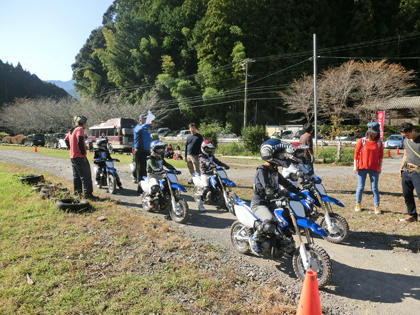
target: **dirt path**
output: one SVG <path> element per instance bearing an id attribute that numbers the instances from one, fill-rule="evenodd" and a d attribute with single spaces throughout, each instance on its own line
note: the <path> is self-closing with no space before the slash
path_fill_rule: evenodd
<path id="1" fill-rule="evenodd" d="M 376 243 L 369 241 L 361 244 L 360 240 L 353 242 L 355 246 L 341 245 L 336 245 L 317 239 L 316 242 L 328 252 L 333 262 L 334 271 L 332 284 L 321 292 L 321 305 L 326 306 L 336 314 L 417 314 L 420 307 L 420 264 L 419 255 L 411 252 L 393 252 Z M 191 212 L 190 220 L 187 225 L 178 226 L 192 235 L 196 238 L 203 239 L 228 251 L 232 250 L 229 233 L 231 225 L 234 221 L 234 217 L 230 214 L 208 207 L 209 211 L 204 214 L 199 214 L 196 210 L 196 206 L 191 197 L 187 195 Z M 0 160 L 29 167 L 71 180 L 72 176 L 70 164 L 68 160 L 39 155 L 34 153 L 18 151 L 0 150 Z M 242 256 L 244 264 L 256 264 L 267 269 L 271 275 L 277 275 L 286 287 L 297 294 L 300 289 L 300 284 L 294 277 L 289 261 L 280 264 L 271 261 L 249 256 Z M 125 188 L 120 194 L 113 196 L 123 204 L 139 210 L 139 199 L 136 195 L 135 186 L 130 180 L 128 166 L 117 166 L 118 170 Z M 334 167 L 327 166 L 315 168 L 317 173 L 320 177 L 330 176 L 349 176 L 352 171 L 350 167 Z M 253 166 L 249 169 L 231 169 L 229 174 L 233 180 L 240 184 L 241 179 L 249 179 L 253 177 L 255 170 Z M 398 171 L 399 160 L 385 160 L 383 173 L 394 173 Z M 180 180 L 187 180 L 187 173 L 184 169 Z M 350 236 L 350 245 L 352 241 Z"/>

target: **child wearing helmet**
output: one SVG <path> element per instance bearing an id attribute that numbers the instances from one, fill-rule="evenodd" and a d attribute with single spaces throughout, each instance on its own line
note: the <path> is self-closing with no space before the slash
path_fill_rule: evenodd
<path id="1" fill-rule="evenodd" d="M 273 214 L 274 206 L 270 200 L 279 198 L 285 192 L 281 189 L 281 185 L 287 190 L 297 194 L 301 191 L 297 188 L 281 175 L 278 170 L 278 166 L 287 167 L 290 163 L 290 159 L 294 159 L 292 155 L 294 148 L 292 145 L 281 141 L 277 139 L 270 139 L 262 144 L 260 151 L 261 157 L 265 162 L 262 166 L 258 166 L 254 180 L 254 192 L 251 203 L 251 209 L 259 219 L 260 218 L 263 222 L 256 221 L 255 231 L 250 240 L 251 249 L 257 254 L 261 254 L 260 242 L 260 238 L 263 232 L 269 232 L 275 227 Z"/>
<path id="2" fill-rule="evenodd" d="M 97 147 L 94 151 L 94 160 L 93 158 L 94 164 L 96 164 L 100 168 L 104 167 L 106 161 L 112 160 L 108 147 L 108 140 L 105 136 L 104 138 L 100 138 L 96 143 Z M 97 169 L 95 176 L 96 181 L 96 185 L 98 185 L 100 180 L 99 175 L 100 177 L 99 169 Z M 114 174 L 116 175 L 116 180 L 117 184 L 120 189 L 122 188 L 122 185 L 119 177 L 118 174 Z"/>
<path id="3" fill-rule="evenodd" d="M 164 165 L 167 169 L 174 170 L 176 169 L 172 165 L 165 161 L 164 156 L 165 148 L 167 144 L 159 140 L 153 140 L 150 147 L 151 151 L 151 155 L 147 157 L 146 172 L 147 170 L 147 179 L 150 183 L 152 195 L 159 191 L 159 181 L 164 173 Z"/>
<path id="4" fill-rule="evenodd" d="M 222 162 L 214 156 L 215 147 L 210 140 L 204 140 L 201 145 L 201 153 L 199 154 L 199 158 L 201 173 L 201 181 L 206 184 L 200 199 L 198 201 L 198 205 L 199 211 L 205 211 L 203 204 L 203 202 L 206 198 L 207 194 L 211 191 L 209 184 L 209 179 L 213 174 L 214 170 L 216 166 L 220 166 L 226 169 L 229 169 L 229 166 Z"/>

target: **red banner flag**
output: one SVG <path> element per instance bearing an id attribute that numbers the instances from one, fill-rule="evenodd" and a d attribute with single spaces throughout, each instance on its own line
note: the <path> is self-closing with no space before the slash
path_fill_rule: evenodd
<path id="1" fill-rule="evenodd" d="M 380 139 L 383 139 L 384 127 L 384 125 L 385 111 L 378 111 L 377 114 L 377 121 L 380 126 Z"/>

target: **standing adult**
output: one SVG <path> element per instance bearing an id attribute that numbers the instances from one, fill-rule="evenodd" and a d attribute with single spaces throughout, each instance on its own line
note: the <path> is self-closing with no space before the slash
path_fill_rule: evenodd
<path id="1" fill-rule="evenodd" d="M 312 172 L 313 170 L 313 163 L 314 159 L 313 148 L 313 126 L 311 125 L 307 125 L 304 130 L 304 134 L 302 134 L 299 140 L 299 144 L 307 145 L 309 148 L 305 150 L 305 158 L 307 162 L 306 165 L 310 166 Z"/>
<path id="2" fill-rule="evenodd" d="M 98 198 L 92 195 L 93 190 L 92 185 L 91 172 L 90 165 L 87 158 L 87 150 L 85 142 L 85 137 L 84 130 L 87 124 L 87 118 L 84 116 L 76 116 L 74 119 L 75 125 L 66 136 L 65 140 L 70 150 L 70 157 L 72 166 L 74 193 L 80 195 L 84 192 L 84 197 L 88 199 L 95 199 Z"/>
<path id="3" fill-rule="evenodd" d="M 380 205 L 380 198 L 378 186 L 379 178 L 381 171 L 383 156 L 383 143 L 379 140 L 380 136 L 380 125 L 376 122 L 371 122 L 367 124 L 368 128 L 365 136 L 356 142 L 354 154 L 354 172 L 357 176 L 358 182 L 358 186 L 356 192 L 356 199 L 355 212 L 361 212 L 361 205 L 362 197 L 367 175 L 369 175 L 374 199 L 374 214 L 381 214 Z"/>
<path id="4" fill-rule="evenodd" d="M 192 177 L 194 173 L 200 173 L 199 156 L 201 149 L 201 145 L 203 141 L 203 137 L 198 133 L 198 129 L 194 123 L 189 123 L 189 129 L 191 134 L 186 138 L 185 151 L 184 159 L 187 163 L 188 169 Z M 188 182 L 192 184 L 192 179 Z"/>
<path id="5" fill-rule="evenodd" d="M 404 153 L 400 169 L 400 174 L 402 181 L 402 189 L 408 213 L 407 217 L 401 219 L 401 221 L 408 222 L 413 222 L 418 220 L 418 216 L 413 192 L 415 188 L 420 201 L 420 136 L 411 123 L 403 123 L 400 128 L 400 132 L 405 138 L 403 143 L 404 149 Z"/>
<path id="6" fill-rule="evenodd" d="M 149 123 L 146 123 L 147 117 L 146 113 L 139 116 L 139 123 L 135 126 L 133 130 L 134 140 L 134 160 L 135 164 L 134 182 L 137 183 L 145 176 L 147 175 L 146 168 L 147 156 L 151 155 L 150 154 L 150 150 L 151 136 L 149 131 L 149 127 L 154 126 L 154 120 Z"/>

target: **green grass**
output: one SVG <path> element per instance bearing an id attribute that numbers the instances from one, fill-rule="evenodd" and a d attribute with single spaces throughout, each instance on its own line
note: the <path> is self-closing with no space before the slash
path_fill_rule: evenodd
<path id="1" fill-rule="evenodd" d="M 275 308 L 286 314 L 294 314 L 294 303 L 283 297 L 280 291 L 273 292 L 273 300 L 261 305 L 257 302 L 264 298 L 270 288 L 279 284 L 269 284 L 265 290 L 254 290 L 259 285 L 257 281 L 249 280 L 230 265 L 221 264 L 219 248 L 205 243 L 192 244 L 188 237 L 176 228 L 168 225 L 162 218 L 154 219 L 140 215 L 129 208 L 119 206 L 113 201 L 94 202 L 94 212 L 80 214 L 66 213 L 56 209 L 51 202 L 42 199 L 27 186 L 20 183 L 15 174 L 32 170 L 0 162 L 0 314 L 34 313 L 44 314 L 106 313 L 110 314 L 131 313 L 180 314 L 215 313 L 244 313 L 254 314 L 263 313 Z M 97 221 L 98 216 L 106 216 L 106 221 Z M 213 266 L 208 271 L 204 266 Z M 28 276 L 34 283 L 28 283 Z M 238 288 L 237 283 L 243 283 Z"/>

